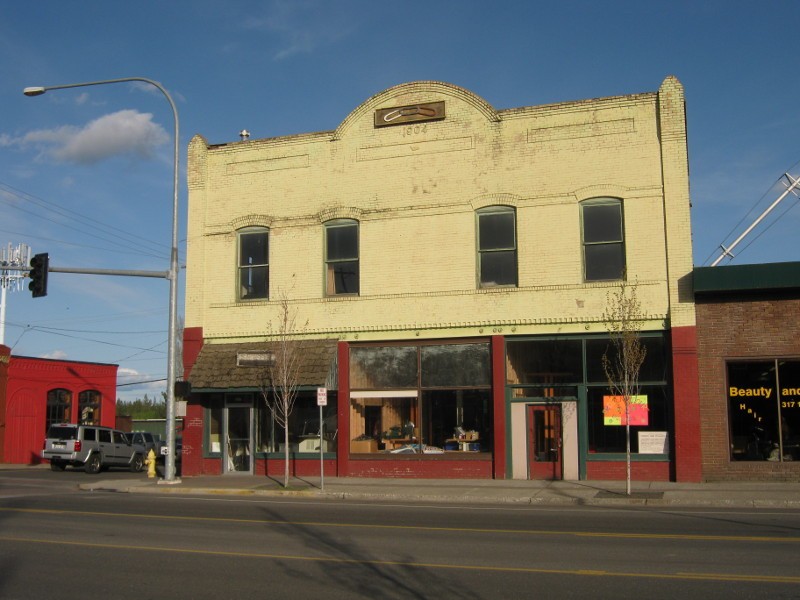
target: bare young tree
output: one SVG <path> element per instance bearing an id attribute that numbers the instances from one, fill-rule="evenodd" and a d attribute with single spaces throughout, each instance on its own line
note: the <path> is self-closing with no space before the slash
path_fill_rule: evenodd
<path id="1" fill-rule="evenodd" d="M 301 360 L 303 349 L 303 340 L 296 337 L 298 333 L 296 326 L 296 311 L 292 310 L 286 294 L 281 294 L 280 299 L 281 315 L 273 334 L 273 359 L 266 368 L 262 381 L 261 390 L 262 397 L 274 420 L 284 430 L 284 488 L 288 487 L 290 470 L 289 421 L 298 393 Z"/>
<path id="2" fill-rule="evenodd" d="M 610 344 L 602 357 L 602 363 L 609 387 L 613 394 L 622 398 L 624 406 L 626 433 L 626 494 L 631 495 L 631 454 L 630 431 L 630 409 L 632 399 L 640 394 L 639 374 L 646 355 L 646 350 L 640 338 L 640 330 L 643 320 L 643 313 L 637 295 L 637 285 L 623 280 L 615 292 L 609 292 L 603 318 L 610 336 Z"/>

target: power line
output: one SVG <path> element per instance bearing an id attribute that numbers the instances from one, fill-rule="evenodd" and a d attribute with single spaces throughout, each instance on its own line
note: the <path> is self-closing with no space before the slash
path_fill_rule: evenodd
<path id="1" fill-rule="evenodd" d="M 166 377 L 161 379 L 145 380 L 141 381 L 117 384 L 116 388 L 136 385 L 140 385 L 148 383 L 155 383 L 163 381 L 166 381 Z"/>
<path id="2" fill-rule="evenodd" d="M 40 331 L 63 332 L 108 335 L 133 335 L 166 334 L 166 329 L 152 330 L 119 331 L 106 331 L 77 329 L 72 329 L 49 327 L 38 325 L 34 328 Z"/>
<path id="3" fill-rule="evenodd" d="M 31 202 L 55 214 L 94 226 L 98 226 L 113 233 L 117 236 L 121 235 L 137 242 L 146 244 L 152 247 L 154 251 L 162 252 L 158 255 L 163 257 L 169 249 L 167 245 L 126 231 L 117 227 L 103 222 L 78 212 L 58 205 L 18 189 L 0 180 L 0 188 L 5 189 L 8 195 Z M 0 195 L 0 199 L 4 201 L 12 207 L 23 212 L 28 212 L 11 203 L 7 197 Z M 58 224 L 62 223 L 48 219 Z M 36 216 L 41 218 L 41 214 Z"/>
<path id="4" fill-rule="evenodd" d="M 161 307 L 157 308 L 144 308 L 140 310 L 117 313 L 101 316 L 74 317 L 72 316 L 61 319 L 51 319 L 47 321 L 39 321 L 39 326 L 45 326 L 44 323 L 58 323 L 66 321 L 70 323 L 90 323 L 110 321 L 115 322 L 123 318 L 130 318 L 144 315 L 150 317 L 166 313 L 168 309 Z"/>
<path id="5" fill-rule="evenodd" d="M 12 207 L 16 211 L 34 216 L 39 220 L 45 220 L 67 229 L 75 231 L 79 233 L 91 236 L 102 241 L 106 241 L 114 245 L 121 245 L 135 251 L 140 254 L 160 258 L 165 258 L 164 254 L 157 254 L 153 252 L 146 252 L 140 249 L 136 250 L 136 246 L 130 245 L 132 242 L 118 238 L 120 237 L 110 238 L 104 236 L 113 234 L 111 233 L 102 234 L 97 228 L 90 230 L 82 229 L 57 220 L 23 208 L 12 204 L 5 198 L 0 197 L 0 200 L 4 201 Z M 45 206 L 46 210 L 72 218 L 57 211 Z"/>
<path id="6" fill-rule="evenodd" d="M 7 325 L 24 329 L 23 333 L 30 331 L 37 332 L 73 339 L 105 345 L 117 347 L 137 350 L 154 352 L 160 354 L 164 354 L 167 352 L 154 350 L 147 348 L 143 348 L 136 346 L 115 343 L 96 339 L 88 338 L 60 333 L 53 331 L 43 330 L 36 326 L 16 324 L 7 322 L 6 325 Z"/>
<path id="7" fill-rule="evenodd" d="M 33 239 L 54 242 L 66 246 L 99 250 L 121 254 L 136 255 L 142 255 L 151 256 L 164 259 L 164 255 L 157 255 L 148 253 L 144 253 L 140 250 L 134 250 L 124 251 L 112 246 L 112 248 L 78 243 L 59 239 L 41 236 L 25 232 L 0 229 L 0 232 L 28 239 Z"/>

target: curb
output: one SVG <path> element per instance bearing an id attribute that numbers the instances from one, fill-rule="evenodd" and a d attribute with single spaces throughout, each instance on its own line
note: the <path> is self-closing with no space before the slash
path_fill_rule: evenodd
<path id="1" fill-rule="evenodd" d="M 458 496 L 422 493 L 414 494 L 342 491 L 322 491 L 316 488 L 298 490 L 196 487 L 171 487 L 157 486 L 149 481 L 133 484 L 128 481 L 107 481 L 103 482 L 79 484 L 78 488 L 85 491 L 100 491 L 136 494 L 176 494 L 200 496 L 243 497 L 288 497 L 323 500 L 357 500 L 379 502 L 397 502 L 443 504 L 457 503 L 483 505 L 490 505 L 571 506 L 607 507 L 611 508 L 642 507 L 718 508 L 727 509 L 745 508 L 750 509 L 800 509 L 800 499 L 747 499 L 717 498 L 713 499 L 670 497 L 620 497 L 518 496 Z"/>

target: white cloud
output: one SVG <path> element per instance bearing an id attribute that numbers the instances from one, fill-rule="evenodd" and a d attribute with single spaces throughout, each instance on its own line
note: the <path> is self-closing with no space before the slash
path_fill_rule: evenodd
<path id="1" fill-rule="evenodd" d="M 118 367 L 118 378 L 122 379 L 123 378 L 136 378 L 140 377 L 140 372 L 135 369 L 128 368 L 124 367 Z"/>
<path id="2" fill-rule="evenodd" d="M 133 369 L 124 367 L 118 367 L 117 390 L 117 397 L 123 401 L 128 402 L 143 398 L 146 395 L 151 398 L 161 399 L 161 394 L 165 387 L 165 380 L 151 381 L 158 376 Z"/>
<path id="3" fill-rule="evenodd" d="M 59 350 L 55 350 L 51 352 L 40 356 L 40 358 L 49 359 L 54 359 L 59 360 L 66 359 L 68 355 L 65 351 Z"/>
<path id="4" fill-rule="evenodd" d="M 152 121 L 152 114 L 139 112 L 135 110 L 122 110 L 99 118 L 80 128 L 72 126 L 63 126 L 53 129 L 32 131 L 12 141 L 6 136 L 0 137 L 0 145 L 10 145 L 15 144 L 22 147 L 32 146 L 41 149 L 42 153 L 59 162 L 87 165 L 96 163 L 109 158 L 123 156 L 147 159 L 153 156 L 157 147 L 169 142 L 170 138 L 163 128 Z"/>

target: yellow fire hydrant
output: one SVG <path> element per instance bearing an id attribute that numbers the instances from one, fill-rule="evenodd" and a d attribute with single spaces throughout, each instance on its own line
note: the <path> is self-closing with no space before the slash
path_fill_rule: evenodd
<path id="1" fill-rule="evenodd" d="M 148 467 L 148 478 L 156 478 L 156 456 L 153 449 L 151 448 L 148 453 L 145 463 Z"/>

